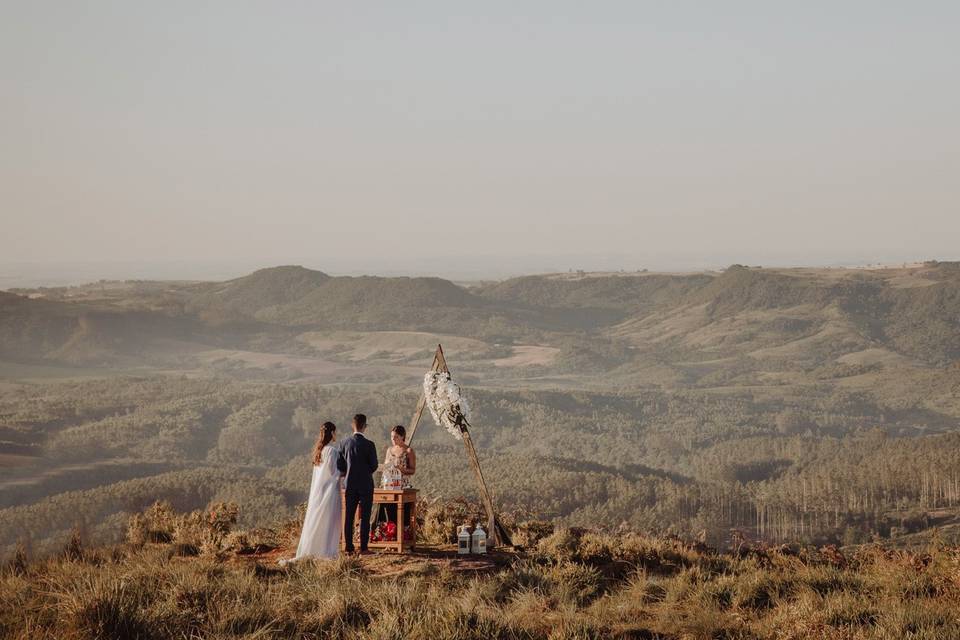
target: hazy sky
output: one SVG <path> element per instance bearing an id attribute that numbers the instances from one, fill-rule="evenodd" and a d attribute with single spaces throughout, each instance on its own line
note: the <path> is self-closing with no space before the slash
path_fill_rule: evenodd
<path id="1" fill-rule="evenodd" d="M 207 262 L 261 265 L 296 262 L 327 269 L 373 271 L 423 268 L 441 273 L 455 254 L 471 265 L 640 267 L 729 260 L 750 263 L 959 257 L 960 241 L 960 2 L 946 2 L 421 2 L 0 1 L 0 262 Z"/>

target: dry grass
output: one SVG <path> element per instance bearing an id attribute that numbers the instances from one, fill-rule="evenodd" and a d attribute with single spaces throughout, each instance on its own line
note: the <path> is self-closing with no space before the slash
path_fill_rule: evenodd
<path id="1" fill-rule="evenodd" d="M 869 547 L 845 556 L 833 549 L 746 549 L 735 555 L 717 553 L 701 545 L 631 533 L 615 536 L 580 530 L 560 530 L 540 540 L 505 564 L 481 574 L 458 571 L 453 560 L 441 566 L 411 560 L 408 572 L 377 573 L 378 559 L 303 562 L 282 570 L 265 561 L 240 560 L 231 549 L 246 532 L 227 533 L 229 515 L 217 525 L 224 534 L 221 550 L 192 557 L 178 557 L 175 537 L 163 543 L 141 541 L 142 529 L 161 531 L 183 525 L 185 518 L 158 504 L 143 516 L 145 527 L 131 527 L 132 545 L 87 550 L 78 539 L 60 556 L 28 562 L 20 555 L 0 575 L 0 637 L 16 639 L 171 638 L 467 638 L 571 639 L 576 638 L 836 638 L 960 638 L 960 548 L 935 547 L 920 555 Z"/>

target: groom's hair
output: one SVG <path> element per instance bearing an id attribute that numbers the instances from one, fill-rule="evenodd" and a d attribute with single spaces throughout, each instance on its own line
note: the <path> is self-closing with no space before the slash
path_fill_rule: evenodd
<path id="1" fill-rule="evenodd" d="M 359 413 L 354 416 L 353 420 L 353 424 L 357 430 L 363 430 L 366 428 L 367 420 L 366 415 Z"/>

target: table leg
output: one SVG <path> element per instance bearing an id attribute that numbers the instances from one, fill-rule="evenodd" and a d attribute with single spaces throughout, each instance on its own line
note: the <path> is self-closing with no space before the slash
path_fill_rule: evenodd
<path id="1" fill-rule="evenodd" d="M 417 532 L 417 507 L 416 502 L 411 502 L 410 519 L 410 547 L 412 550 L 415 546 Z"/>
<path id="2" fill-rule="evenodd" d="M 404 502 L 402 496 L 397 506 L 397 535 L 398 551 L 402 553 L 403 549 L 403 534 L 404 512 Z"/>

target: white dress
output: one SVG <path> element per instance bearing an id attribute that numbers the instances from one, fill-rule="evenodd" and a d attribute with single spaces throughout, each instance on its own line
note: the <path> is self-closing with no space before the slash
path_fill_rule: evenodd
<path id="1" fill-rule="evenodd" d="M 322 450 L 320 464 L 314 466 L 306 513 L 297 552 L 294 561 L 308 557 L 327 558 L 336 558 L 339 554 L 342 523 L 341 476 L 337 468 L 338 451 L 335 445 L 327 445 Z"/>

